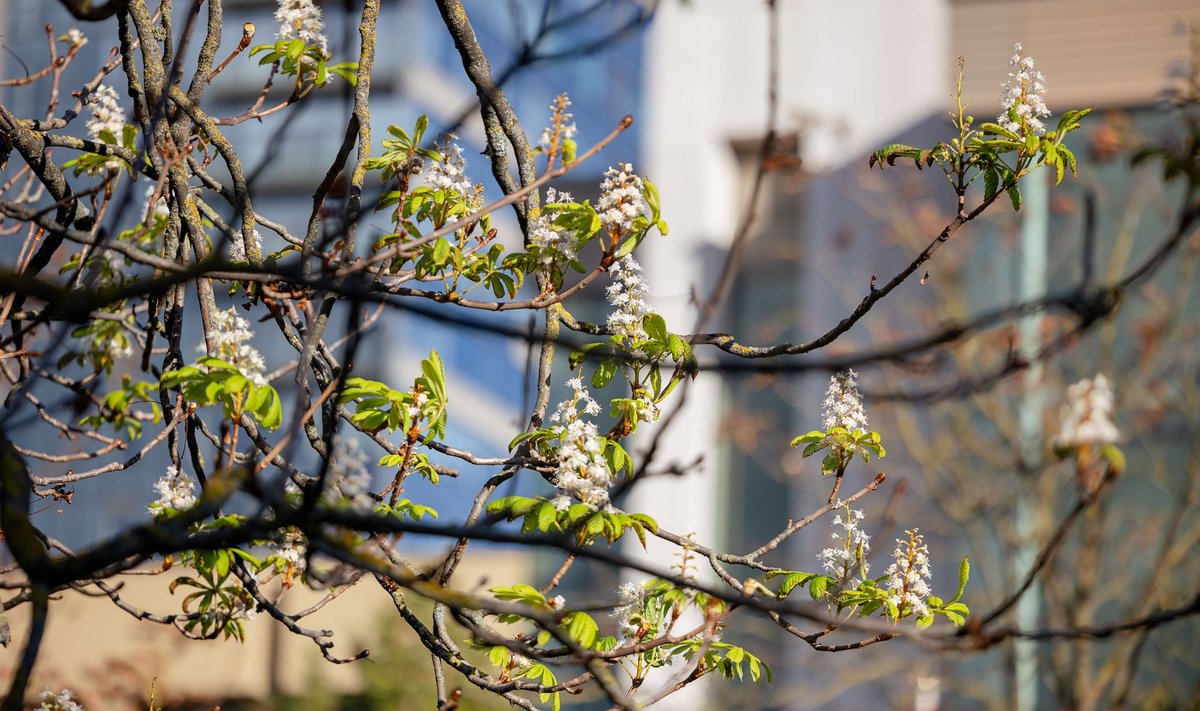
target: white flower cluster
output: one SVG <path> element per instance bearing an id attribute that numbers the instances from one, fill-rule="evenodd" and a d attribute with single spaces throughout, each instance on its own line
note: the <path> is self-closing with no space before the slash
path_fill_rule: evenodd
<path id="1" fill-rule="evenodd" d="M 411 422 L 416 423 L 420 421 L 423 416 L 422 411 L 423 406 L 428 402 L 429 398 L 426 392 L 421 391 L 416 393 L 412 403 L 407 406 L 407 412 Z"/>
<path id="2" fill-rule="evenodd" d="M 1023 46 L 1017 42 L 1009 65 L 1016 69 L 1016 73 L 1010 73 L 1008 81 L 1003 85 L 1002 112 L 997 118 L 997 123 L 1009 130 L 1020 135 L 1024 126 L 1039 136 L 1045 132 L 1045 125 L 1042 119 L 1049 117 L 1051 113 L 1044 101 L 1045 88 L 1045 76 L 1035 68 L 1033 59 L 1024 55 Z"/>
<path id="3" fill-rule="evenodd" d="M 321 10 L 315 6 L 312 0 L 278 0 L 278 7 L 274 16 L 280 24 L 280 29 L 276 36 L 282 39 L 294 39 L 299 38 L 307 43 L 319 46 L 322 50 L 326 50 L 327 44 Z"/>
<path id="4" fill-rule="evenodd" d="M 554 482 L 561 494 L 552 501 L 557 508 L 563 509 L 571 504 L 572 498 L 598 509 L 606 509 L 609 505 L 608 489 L 612 482 L 612 476 L 603 455 L 603 446 L 596 425 L 583 417 L 597 415 L 600 411 L 599 405 L 589 394 L 579 377 L 568 379 L 566 384 L 572 391 L 571 396 L 561 402 L 549 419 L 557 425 L 552 427 L 560 442 L 559 459 Z"/>
<path id="5" fill-rule="evenodd" d="M 145 195 L 146 206 L 144 212 L 148 217 L 148 221 L 169 217 L 170 212 L 165 193 L 167 189 L 164 185 L 164 194 L 160 194 L 158 201 L 151 208 L 150 201 L 153 197 L 155 191 L 156 185 L 153 184 L 148 186 Z"/>
<path id="6" fill-rule="evenodd" d="M 257 602 L 238 597 L 231 600 L 229 605 L 214 606 L 199 613 L 198 617 L 206 627 L 221 625 L 237 620 L 244 620 L 249 621 L 254 619 L 258 613 Z"/>
<path id="7" fill-rule="evenodd" d="M 1067 392 L 1068 402 L 1062 407 L 1062 423 L 1060 433 L 1054 441 L 1055 447 L 1063 449 L 1089 444 L 1113 444 L 1119 439 L 1119 432 L 1112 419 L 1114 400 L 1111 388 L 1104 375 L 1099 374 L 1092 378 L 1086 378 L 1069 387 Z"/>
<path id="8" fill-rule="evenodd" d="M 648 391 L 642 388 L 638 388 L 633 399 L 633 407 L 639 421 L 647 423 L 657 421 L 661 414 L 661 411 L 650 395 Z"/>
<path id="9" fill-rule="evenodd" d="M 230 260 L 236 262 L 248 262 L 248 258 L 244 240 L 239 237 L 235 237 L 229 241 L 228 254 Z M 254 229 L 251 234 L 251 240 L 256 248 L 261 252 L 262 237 L 258 230 Z"/>
<path id="10" fill-rule="evenodd" d="M 338 438 L 334 444 L 333 462 L 328 475 L 331 485 L 326 489 L 325 498 L 328 503 L 346 502 L 352 510 L 369 513 L 374 509 L 374 501 L 369 494 L 373 481 L 371 474 L 366 465 L 368 456 L 361 448 L 356 440 Z"/>
<path id="11" fill-rule="evenodd" d="M 467 199 L 472 188 L 470 180 L 466 177 L 464 160 L 461 146 L 455 140 L 455 136 L 451 134 L 444 137 L 442 141 L 435 146 L 441 156 L 441 160 L 432 162 L 425 177 L 426 182 L 434 188 L 452 191 Z"/>
<path id="12" fill-rule="evenodd" d="M 120 141 L 126 121 L 126 116 L 118 101 L 116 91 L 104 84 L 99 84 L 93 93 L 93 103 L 91 107 L 92 116 L 87 121 L 88 136 L 94 141 L 102 142 L 100 135 L 102 131 L 109 131 Z M 114 157 L 105 162 L 107 168 L 120 168 L 124 163 L 119 159 Z"/>
<path id="13" fill-rule="evenodd" d="M 837 580 L 840 588 L 855 588 L 868 576 L 869 568 L 866 557 L 870 550 L 869 537 L 859 526 L 864 517 L 863 512 L 845 506 L 845 517 L 840 513 L 835 516 L 833 524 L 844 528 L 843 534 L 835 531 L 831 534 L 831 539 L 838 542 L 835 547 L 825 548 L 818 556 L 825 571 Z"/>
<path id="14" fill-rule="evenodd" d="M 129 335 L 118 329 L 99 331 L 94 334 L 92 340 L 92 350 L 98 352 L 107 353 L 114 361 L 131 356 L 134 351 Z"/>
<path id="15" fill-rule="evenodd" d="M 597 206 L 601 221 L 606 231 L 625 233 L 631 229 L 633 220 L 644 213 L 646 205 L 642 192 L 642 182 L 629 163 L 621 163 L 619 169 L 610 167 L 606 172 L 601 186 L 602 193 Z"/>
<path id="16" fill-rule="evenodd" d="M 212 338 L 218 350 L 217 356 L 232 364 L 256 385 L 263 386 L 267 384 L 265 376 L 265 362 L 261 354 L 249 342 L 252 337 L 248 322 L 237 314 L 234 308 L 215 312 L 212 317 L 211 326 L 213 330 Z"/>
<path id="17" fill-rule="evenodd" d="M 88 39 L 82 31 L 76 28 L 70 28 L 64 36 L 59 39 L 69 43 L 72 48 L 82 47 L 88 43 Z"/>
<path id="18" fill-rule="evenodd" d="M 302 574 L 306 568 L 307 550 L 304 535 L 293 529 L 284 534 L 282 541 L 271 546 L 268 557 L 278 558 L 286 563 L 288 568 L 286 575 L 289 578 Z"/>
<path id="19" fill-rule="evenodd" d="M 163 476 L 157 480 L 153 486 L 159 497 L 157 501 L 148 507 L 152 513 L 164 508 L 179 510 L 190 508 L 196 501 L 194 482 L 174 464 L 168 466 Z"/>
<path id="20" fill-rule="evenodd" d="M 868 431 L 868 422 L 861 396 L 857 388 L 857 373 L 851 369 L 836 373 L 831 379 L 823 405 L 823 426 L 826 431 L 836 427 L 841 427 L 851 432 L 858 430 Z"/>
<path id="21" fill-rule="evenodd" d="M 536 220 L 530 233 L 530 243 L 540 249 L 539 263 L 548 273 L 553 271 L 556 262 L 567 263 L 576 258 L 577 254 L 571 235 L 562 232 L 553 223 L 553 215 L 543 210 Z M 566 192 L 559 193 L 551 186 L 546 192 L 545 204 L 565 203 L 573 201 L 571 194 Z"/>
<path id="22" fill-rule="evenodd" d="M 607 327 L 614 332 L 635 340 L 647 339 L 642 323 L 645 316 L 651 312 L 645 300 L 649 293 L 649 288 L 641 274 L 642 268 L 631 255 L 627 255 L 608 268 L 613 282 L 606 288 L 606 298 L 614 310 L 607 318 Z"/>
<path id="23" fill-rule="evenodd" d="M 538 145 L 541 149 L 548 151 L 552 148 L 561 149 L 563 141 L 572 140 L 577 133 L 577 128 L 575 124 L 570 122 L 573 117 L 572 113 L 565 111 L 572 103 L 565 93 L 558 97 L 549 107 L 552 113 L 552 121 L 561 109 L 561 117 L 557 120 L 560 127 L 557 146 L 554 145 L 554 127 L 550 126 L 543 129 Z"/>
<path id="24" fill-rule="evenodd" d="M 931 577 L 928 550 L 921 535 L 917 533 L 917 529 L 906 530 L 907 539 L 897 539 L 897 546 L 893 554 L 895 561 L 887 568 L 889 601 L 902 611 L 908 610 L 918 617 L 922 617 L 928 614 L 926 600 L 932 592 L 928 583 Z"/>
<path id="25" fill-rule="evenodd" d="M 76 701 L 72 691 L 65 688 L 56 693 L 48 689 L 42 692 L 41 699 L 41 703 L 34 711 L 85 711 L 84 706 Z"/>
<path id="26" fill-rule="evenodd" d="M 642 604 L 645 597 L 645 590 L 643 586 L 630 582 L 625 582 L 618 589 L 618 606 L 614 607 L 609 616 L 615 620 L 623 642 L 631 641 L 638 632 L 638 625 L 633 623 L 631 618 L 636 614 L 640 614 L 642 610 Z"/>

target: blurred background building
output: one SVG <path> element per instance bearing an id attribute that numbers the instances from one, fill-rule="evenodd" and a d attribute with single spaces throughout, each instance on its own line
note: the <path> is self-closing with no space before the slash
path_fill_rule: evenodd
<path id="1" fill-rule="evenodd" d="M 778 140 L 750 243 L 728 299 L 704 330 L 736 333 L 749 343 L 803 342 L 835 326 L 868 291 L 873 276 L 889 279 L 953 217 L 954 200 L 942 177 L 903 166 L 868 172 L 868 153 L 893 141 L 926 146 L 949 136 L 956 57 L 966 58 L 963 97 L 980 121 L 994 117 L 1014 42 L 1021 42 L 1048 78 L 1050 109 L 1098 108 L 1073 142 L 1082 175 L 1056 188 L 1029 179 L 1020 214 L 1001 204 L 957 234 L 929 266 L 928 282 L 904 284 L 831 349 L 789 361 L 800 373 L 707 373 L 688 388 L 685 408 L 662 443 L 657 466 L 686 471 L 640 483 L 625 508 L 653 513 L 669 529 L 735 552 L 753 549 L 829 495 L 817 464 L 786 448 L 791 437 L 817 427 L 830 358 L 901 342 L 938 325 L 1076 285 L 1086 276 L 1101 284 L 1128 272 L 1169 229 L 1174 195 L 1151 168 L 1130 168 L 1129 149 L 1166 131 L 1174 117 L 1161 101 L 1173 68 L 1188 57 L 1187 23 L 1200 22 L 1200 7 L 1187 0 L 942 0 L 830 2 L 778 0 Z M 950 585 L 959 557 L 969 554 L 977 570 L 967 600 L 983 611 L 1011 590 L 1073 496 L 1071 475 L 1045 457 L 1066 384 L 1100 371 L 1115 379 L 1133 467 L 1110 502 L 1059 555 L 1048 579 L 1014 614 L 1021 627 L 1084 625 L 1173 606 L 1200 580 L 1196 561 L 1180 555 L 1198 538 L 1194 327 L 1183 316 L 1190 306 L 1190 254 L 1130 294 L 1115 325 L 1094 330 L 1048 362 L 989 388 L 971 387 L 1014 353 L 1034 353 L 1071 321 L 1064 314 L 1047 314 L 981 333 L 957 350 L 861 368 L 873 424 L 889 444 L 885 462 L 851 470 L 842 492 L 854 491 L 883 468 L 891 491 L 866 504 L 880 574 L 896 534 L 917 524 L 931 537 L 936 591 Z M 627 160 L 659 186 L 671 235 L 646 241 L 641 258 L 653 286 L 653 304 L 675 332 L 689 332 L 742 220 L 768 119 L 768 14 L 764 3 L 714 0 L 529 0 L 466 0 L 473 24 L 528 131 L 538 133 L 554 95 L 570 92 L 583 146 L 602 137 L 628 112 L 636 126 L 562 186 L 580 196 L 594 195 L 604 167 Z M 966 658 L 890 643 L 847 654 L 821 654 L 765 625 L 748 631 L 776 671 L 776 684 L 759 689 L 707 680 L 668 708 L 909 708 L 930 709 L 1170 708 L 1196 702 L 1195 622 L 1111 642 L 1047 646 L 1009 644 Z M 403 381 L 393 363 L 415 363 L 433 343 L 451 367 L 451 441 L 472 451 L 498 455 L 521 425 L 527 346 L 407 314 L 388 316 L 385 338 L 359 373 Z M 373 136 L 427 112 L 436 127 L 460 134 L 474 180 L 488 182 L 474 94 L 430 1 L 384 2 L 375 87 Z M 340 87 L 317 93 L 294 109 L 230 133 L 256 178 L 259 204 L 272 213 L 306 215 L 310 185 L 337 150 L 349 94 Z M 0 0 L 8 77 L 45 50 L 42 24 L 71 25 L 53 2 Z M 240 58 L 208 95 L 210 113 L 233 116 L 254 101 L 264 70 Z M 258 44 L 273 34 L 273 1 L 227 0 L 227 47 L 236 43 L 243 19 L 259 26 Z M 797 536 L 774 563 L 812 571 L 829 530 L 819 524 Z M 145 509 L 124 493 L 95 501 L 86 538 Z M 326 2 L 331 48 L 356 47 L 356 29 L 336 3 Z M 0 87 L 0 98 L 19 115 L 38 115 L 45 95 Z M 425 494 L 452 519 L 465 489 L 448 482 Z M 86 50 L 97 65 L 113 42 L 94 34 Z M 261 141 L 264 129 L 287 139 Z"/>

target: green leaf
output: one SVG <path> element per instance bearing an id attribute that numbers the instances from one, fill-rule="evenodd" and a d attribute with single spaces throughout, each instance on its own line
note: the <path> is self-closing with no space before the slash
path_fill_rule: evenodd
<path id="1" fill-rule="evenodd" d="M 648 529 L 653 532 L 657 532 L 659 527 L 655 519 L 648 515 L 643 513 L 634 513 L 629 515 L 630 518 L 638 522 Z"/>
<path id="2" fill-rule="evenodd" d="M 305 42 L 301 39 L 293 39 L 288 43 L 286 51 L 286 56 L 289 60 L 294 61 L 302 54 L 305 48 Z"/>
<path id="3" fill-rule="evenodd" d="M 796 446 L 800 444 L 814 443 L 818 443 L 824 440 L 826 436 L 826 432 L 819 430 L 812 430 L 805 434 L 796 437 L 790 442 L 790 446 Z"/>
<path id="4" fill-rule="evenodd" d="M 433 391 L 432 393 L 440 401 L 445 400 L 445 374 L 443 361 L 436 350 L 432 350 L 429 357 L 421 362 L 421 369 L 427 380 L 429 385 Z"/>
<path id="5" fill-rule="evenodd" d="M 598 634 L 598 625 L 591 616 L 583 612 L 573 612 L 564 619 L 567 634 L 585 648 L 592 648 L 595 644 Z"/>
<path id="6" fill-rule="evenodd" d="M 968 581 L 970 572 L 970 566 L 968 558 L 964 556 L 960 564 L 958 575 L 958 581 L 956 594 L 947 604 L 957 603 L 961 599 Z"/>
<path id="7" fill-rule="evenodd" d="M 268 390 L 268 404 L 264 413 L 261 417 L 261 421 L 264 426 L 270 429 L 277 429 L 280 425 L 282 421 L 282 404 L 277 392 L 273 387 L 267 386 L 261 389 Z"/>
<path id="8" fill-rule="evenodd" d="M 537 513 L 537 527 L 539 531 L 545 532 L 549 531 L 551 527 L 557 525 L 557 511 L 552 504 L 545 502 L 539 507 Z"/>
<path id="9" fill-rule="evenodd" d="M 816 577 L 818 574 L 803 572 L 794 572 L 787 575 L 780 587 L 776 597 L 783 598 L 788 597 L 795 588 Z"/>
<path id="10" fill-rule="evenodd" d="M 449 258 L 451 250 L 451 244 L 444 238 L 438 238 L 433 245 L 432 254 L 434 262 L 439 266 L 445 264 Z"/>
<path id="11" fill-rule="evenodd" d="M 810 597 L 815 601 L 819 601 L 826 593 L 831 578 L 821 575 L 816 575 L 810 579 L 808 586 Z"/>
<path id="12" fill-rule="evenodd" d="M 418 118 L 415 125 L 412 142 L 414 144 L 419 144 L 421 141 L 429 125 L 429 119 L 426 114 L 422 114 Z"/>
<path id="13" fill-rule="evenodd" d="M 598 389 L 606 387 L 610 383 L 616 372 L 618 367 L 618 360 L 610 358 L 602 361 L 598 366 L 594 374 L 591 382 L 593 387 Z"/>
<path id="14" fill-rule="evenodd" d="M 643 320 L 643 327 L 647 334 L 654 340 L 665 344 L 668 340 L 668 336 L 665 321 L 661 316 L 655 313 L 649 313 Z"/>
<path id="15" fill-rule="evenodd" d="M 1022 197 L 1016 185 L 1007 188 L 1007 192 L 1013 207 L 1015 210 L 1019 211 L 1022 203 Z"/>
<path id="16" fill-rule="evenodd" d="M 999 186 L 999 177 L 997 172 L 990 168 L 984 171 L 984 186 L 985 190 L 984 199 L 989 200 L 996 194 Z"/>

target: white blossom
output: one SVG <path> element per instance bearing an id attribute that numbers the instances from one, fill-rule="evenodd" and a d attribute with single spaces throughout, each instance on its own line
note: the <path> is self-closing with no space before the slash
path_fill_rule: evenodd
<path id="1" fill-rule="evenodd" d="M 293 529 L 284 534 L 282 541 L 272 544 L 268 557 L 276 558 L 284 562 L 287 568 L 285 575 L 289 578 L 302 574 L 306 568 L 307 554 L 307 548 L 303 534 Z"/>
<path id="2" fill-rule="evenodd" d="M 263 386 L 267 384 L 265 376 L 265 362 L 261 354 L 249 342 L 252 337 L 248 322 L 237 314 L 231 306 L 228 310 L 214 312 L 211 319 L 212 339 L 217 349 L 217 356 L 237 367 L 239 371 L 256 385 Z"/>
<path id="3" fill-rule="evenodd" d="M 451 134 L 444 137 L 442 141 L 435 146 L 441 156 L 441 160 L 432 162 L 425 176 L 426 183 L 435 188 L 452 191 L 467 199 L 472 187 L 470 180 L 466 177 L 464 160 L 461 146 L 454 140 L 455 136 Z"/>
<path id="4" fill-rule="evenodd" d="M 597 208 L 602 223 L 606 231 L 625 233 L 631 229 L 633 220 L 644 213 L 647 206 L 642 194 L 642 182 L 629 163 L 621 163 L 618 168 L 608 168 L 601 186 L 602 192 Z"/>
<path id="5" fill-rule="evenodd" d="M 235 237 L 229 241 L 228 254 L 230 260 L 236 262 L 247 262 L 248 259 L 245 242 L 241 237 Z M 251 240 L 256 249 L 261 253 L 262 236 L 257 229 L 253 229 L 251 235 Z"/>
<path id="6" fill-rule="evenodd" d="M 325 492 L 326 503 L 346 502 L 350 509 L 361 512 L 371 512 L 374 507 L 374 500 L 369 494 L 372 484 L 372 477 L 367 465 L 367 455 L 355 439 L 344 439 L 339 437 L 335 440 L 333 458 L 327 477 L 330 483 Z"/>
<path id="7" fill-rule="evenodd" d="M 558 465 L 556 469 L 554 482 L 561 494 L 598 509 L 607 509 L 609 505 L 608 487 L 613 483 L 611 473 L 604 458 L 601 437 L 595 424 L 585 419 L 584 415 L 593 416 L 600 412 L 599 404 L 589 395 L 580 378 L 576 377 L 568 380 L 566 384 L 572 390 L 572 394 L 558 405 L 549 420 L 557 424 L 551 428 L 559 438 Z M 555 506 L 565 503 L 560 500 Z"/>
<path id="8" fill-rule="evenodd" d="M 575 259 L 577 255 L 573 237 L 570 233 L 563 232 L 553 224 L 554 214 L 543 210 L 538 216 L 530 232 L 530 243 L 539 248 L 539 263 L 547 273 L 552 272 L 556 263 L 567 263 Z M 572 196 L 566 192 L 559 193 L 551 186 L 546 192 L 545 204 L 566 203 L 572 201 Z"/>
<path id="9" fill-rule="evenodd" d="M 638 388 L 633 399 L 633 408 L 639 421 L 648 423 L 656 421 L 661 416 L 661 411 L 647 390 L 642 388 Z"/>
<path id="10" fill-rule="evenodd" d="M 82 31 L 76 28 L 70 28 L 65 35 L 59 38 L 62 41 L 68 42 L 72 48 L 82 47 L 88 43 L 88 39 Z"/>
<path id="11" fill-rule="evenodd" d="M 607 318 L 607 327 L 615 333 L 623 335 L 632 340 L 640 340 L 648 338 L 642 324 L 644 317 L 652 311 L 645 300 L 649 293 L 649 288 L 641 274 L 642 269 L 632 255 L 627 255 L 610 266 L 609 272 L 613 282 L 606 288 L 606 296 L 609 303 L 614 309 Z"/>
<path id="12" fill-rule="evenodd" d="M 194 482 L 175 465 L 169 465 L 162 477 L 157 480 L 153 486 L 159 498 L 148 507 L 152 513 L 164 509 L 180 510 L 190 508 L 196 501 Z"/>
<path id="13" fill-rule="evenodd" d="M 109 131 L 119 140 L 122 134 L 126 121 L 126 115 L 118 102 L 118 98 L 115 90 L 104 84 L 99 84 L 93 92 L 93 102 L 91 106 L 91 116 L 86 123 L 89 136 L 93 141 L 102 141 L 100 134 L 104 131 Z M 110 166 L 119 166 L 123 163 L 118 158 L 109 162 Z"/>
<path id="14" fill-rule="evenodd" d="M 617 589 L 618 605 L 613 608 L 610 614 L 617 626 L 623 642 L 631 641 L 638 631 L 639 625 L 634 622 L 633 618 L 642 613 L 645 590 L 643 586 L 632 582 L 625 582 Z"/>
<path id="15" fill-rule="evenodd" d="M 868 429 L 868 422 L 861 396 L 857 388 L 857 374 L 853 369 L 839 372 L 832 376 L 823 405 L 823 426 L 826 431 L 840 426 L 851 432 Z"/>
<path id="16" fill-rule="evenodd" d="M 917 529 L 906 530 L 907 538 L 897 539 L 897 546 L 893 553 L 894 561 L 887 570 L 888 601 L 902 613 L 910 611 L 919 618 L 925 616 L 929 613 L 926 600 L 932 593 L 928 583 L 931 577 L 928 550 L 921 535 L 917 533 Z"/>
<path id="17" fill-rule="evenodd" d="M 42 692 L 41 699 L 41 703 L 34 711 L 85 711 L 84 706 L 76 701 L 71 690 L 65 688 L 56 693 L 48 689 Z"/>
<path id="18" fill-rule="evenodd" d="M 833 525 L 845 529 L 840 533 L 836 531 L 831 533 L 831 540 L 838 542 L 818 554 L 823 570 L 836 579 L 840 588 L 854 588 L 867 578 L 870 569 L 866 557 L 870 550 L 869 537 L 859 526 L 864 517 L 863 512 L 851 508 L 847 505 L 842 513 L 835 515 Z"/>
<path id="19" fill-rule="evenodd" d="M 417 392 L 413 399 L 413 402 L 407 406 L 407 412 L 411 422 L 418 422 L 423 416 L 422 412 L 424 406 L 429 400 L 427 392 Z"/>
<path id="20" fill-rule="evenodd" d="M 1062 449 L 1089 444 L 1113 444 L 1119 439 L 1119 432 L 1112 419 L 1114 400 L 1111 388 L 1104 375 L 1099 374 L 1092 378 L 1086 378 L 1069 387 L 1067 392 L 1068 400 L 1062 409 L 1062 423 L 1060 433 L 1054 441 L 1055 447 Z"/>
<path id="21" fill-rule="evenodd" d="M 560 594 L 546 600 L 547 601 L 548 606 L 556 610 L 560 610 L 564 609 L 566 602 L 565 597 Z"/>
<path id="22" fill-rule="evenodd" d="M 563 142 L 573 139 L 577 132 L 576 124 L 570 122 L 573 117 L 572 113 L 565 111 L 572 103 L 565 92 L 558 97 L 550 104 L 551 114 L 551 120 L 559 127 L 557 144 L 554 137 L 555 129 L 554 125 L 544 128 L 537 146 L 546 151 L 553 149 L 561 149 Z M 556 122 L 554 117 L 558 117 Z"/>
<path id="23" fill-rule="evenodd" d="M 324 25 L 320 9 L 314 5 L 313 0 L 278 0 L 278 7 L 274 17 L 280 24 L 280 29 L 276 35 L 281 39 L 302 39 L 308 44 L 316 45 L 325 51 L 327 47 L 327 41 L 324 31 Z"/>
<path id="24" fill-rule="evenodd" d="M 1003 86 L 1003 92 L 1001 101 L 1002 111 L 997 118 L 997 123 L 1020 136 L 1025 128 L 1035 134 L 1040 135 L 1046 131 L 1043 120 L 1052 114 L 1045 103 L 1044 98 L 1046 88 L 1044 75 L 1035 68 L 1034 59 L 1025 55 L 1021 44 L 1017 42 L 1014 46 L 1014 53 L 1009 64 L 1017 71 L 1009 73 L 1009 79 Z"/>
<path id="25" fill-rule="evenodd" d="M 92 335 L 92 348 L 93 352 L 105 354 L 114 361 L 131 356 L 134 351 L 133 344 L 129 336 L 119 326 L 114 328 L 95 331 Z"/>
<path id="26" fill-rule="evenodd" d="M 148 186 L 145 195 L 146 206 L 144 212 L 148 216 L 148 220 L 155 220 L 169 217 L 170 212 L 165 193 L 160 194 L 159 198 L 152 207 L 149 202 L 153 197 L 156 187 L 154 184 Z"/>

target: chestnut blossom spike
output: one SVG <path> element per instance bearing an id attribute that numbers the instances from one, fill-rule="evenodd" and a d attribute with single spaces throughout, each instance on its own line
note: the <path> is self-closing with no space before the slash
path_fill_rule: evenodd
<path id="1" fill-rule="evenodd" d="M 1023 46 L 1016 42 L 1010 64 L 1016 71 L 1009 74 L 1009 79 L 1003 86 L 1003 92 L 1001 101 L 1002 111 L 997 118 L 997 123 L 1008 130 L 1020 135 L 1026 130 L 1036 135 L 1045 134 L 1045 124 L 1042 120 L 1052 115 L 1044 100 L 1046 88 L 1044 75 L 1035 68 L 1034 60 L 1024 54 Z"/>
<path id="2" fill-rule="evenodd" d="M 641 585 L 631 582 L 625 582 L 617 589 L 618 605 L 613 608 L 609 616 L 614 620 L 623 640 L 627 642 L 633 639 L 638 630 L 638 625 L 631 620 L 633 616 L 641 613 L 643 601 L 645 597 L 645 588 Z"/>
<path id="3" fill-rule="evenodd" d="M 919 618 L 928 615 L 927 599 L 931 593 L 929 582 L 931 575 L 928 549 L 917 529 L 906 530 L 906 538 L 897 539 L 897 546 L 893 553 L 894 561 L 887 569 L 888 601 L 895 606 L 901 615 L 910 611 Z"/>
<path id="4" fill-rule="evenodd" d="M 279 543 L 272 544 L 269 556 L 277 558 L 286 563 L 285 580 L 289 582 L 294 577 L 301 575 L 307 567 L 307 550 L 306 541 L 303 534 L 293 529 L 285 533 Z"/>
<path id="5" fill-rule="evenodd" d="M 817 557 L 821 562 L 823 570 L 838 581 L 838 588 L 855 588 L 868 577 L 870 567 L 865 558 L 870 553 L 869 536 L 861 529 L 860 524 L 864 517 L 862 512 L 846 505 L 843 512 L 836 514 L 832 525 L 843 528 L 842 532 L 835 531 L 830 534 L 835 544 L 822 550 Z"/>
<path id="6" fill-rule="evenodd" d="M 92 349 L 97 352 L 105 353 L 114 361 L 129 357 L 133 354 L 134 350 L 130 336 L 119 329 L 96 331 L 92 335 Z"/>
<path id="7" fill-rule="evenodd" d="M 425 176 L 426 182 L 434 188 L 456 192 L 464 199 L 468 199 L 472 190 L 472 185 L 465 173 L 465 163 L 461 146 L 456 142 L 454 134 L 448 134 L 435 147 L 441 155 L 441 160 L 432 162 Z"/>
<path id="8" fill-rule="evenodd" d="M 823 426 L 826 431 L 840 426 L 851 432 L 858 430 L 868 431 L 868 421 L 862 401 L 862 397 L 857 388 L 857 373 L 853 370 L 844 370 L 831 377 L 823 407 Z"/>
<path id="9" fill-rule="evenodd" d="M 602 192 L 597 208 L 603 227 L 607 232 L 625 234 L 631 230 L 634 219 L 643 214 L 647 206 L 642 193 L 642 180 L 634 171 L 630 163 L 621 163 L 618 168 L 608 168 L 601 186 Z"/>
<path id="10" fill-rule="evenodd" d="M 211 319 L 212 332 L 211 337 L 217 349 L 215 356 L 232 364 L 246 377 L 259 386 L 268 385 L 264 374 L 265 362 L 261 354 L 249 342 L 252 337 L 248 321 L 236 314 L 235 308 L 231 307 L 227 310 L 214 312 Z"/>
<path id="11" fill-rule="evenodd" d="M 1068 388 L 1067 402 L 1062 409 L 1062 422 L 1061 429 L 1053 444 L 1058 450 L 1090 444 L 1115 444 L 1119 438 L 1119 432 L 1112 419 L 1114 404 L 1113 393 L 1106 376 L 1099 374 L 1094 377 L 1081 380 Z"/>
<path id="12" fill-rule="evenodd" d="M 236 262 L 247 262 L 248 258 L 244 241 L 241 237 L 233 237 L 229 242 L 228 252 L 230 260 Z M 262 236 L 257 229 L 253 229 L 251 235 L 251 240 L 258 251 L 261 253 Z"/>
<path id="13" fill-rule="evenodd" d="M 180 510 L 190 508 L 196 501 L 194 482 L 174 465 L 170 465 L 162 477 L 155 482 L 154 489 L 160 497 L 148 507 L 152 513 L 162 509 Z"/>
<path id="14" fill-rule="evenodd" d="M 577 126 L 571 122 L 573 114 L 565 110 L 572 104 L 567 94 L 563 93 L 557 97 L 555 101 L 550 104 L 551 116 L 551 125 L 544 128 L 538 143 L 538 147 L 545 151 L 560 150 L 564 141 L 572 140 L 577 132 Z"/>
<path id="15" fill-rule="evenodd" d="M 552 501 L 555 507 L 561 509 L 568 507 L 572 498 L 599 510 L 610 509 L 608 489 L 613 483 L 612 476 L 603 454 L 603 442 L 595 424 L 583 418 L 597 415 L 600 411 L 599 405 L 589 394 L 579 377 L 569 379 L 566 384 L 573 393 L 558 405 L 549 420 L 555 424 L 551 429 L 559 438 L 558 464 L 554 477 L 554 482 L 561 494 Z"/>
<path id="16" fill-rule="evenodd" d="M 120 142 L 126 123 L 126 115 L 124 109 L 120 106 L 116 91 L 108 85 L 99 84 L 93 93 L 93 102 L 91 106 L 91 116 L 88 120 L 86 125 L 89 137 L 95 142 L 104 142 L 100 133 L 108 131 Z M 104 163 L 108 169 L 118 169 L 125 164 L 120 158 L 111 157 Z"/>
<path id="17" fill-rule="evenodd" d="M 577 255 L 573 237 L 570 233 L 564 232 L 553 224 L 554 215 L 544 210 L 539 214 L 530 232 L 530 243 L 539 248 L 539 266 L 549 274 L 554 271 L 556 264 L 565 264 L 575 259 Z M 569 193 L 556 191 L 552 186 L 546 190 L 545 205 L 572 202 L 572 197 Z"/>
<path id="18" fill-rule="evenodd" d="M 614 309 L 607 319 L 607 326 L 612 331 L 633 340 L 643 340 L 648 337 L 643 328 L 643 319 L 652 311 L 645 300 L 649 293 L 649 288 L 641 274 L 642 268 L 632 255 L 626 255 L 608 269 L 613 282 L 606 288 L 606 296 L 609 303 Z"/>
<path id="19" fill-rule="evenodd" d="M 40 705 L 33 711 L 85 711 L 85 707 L 75 700 L 73 692 L 69 689 L 65 688 L 57 692 L 47 689 L 42 692 L 40 700 Z"/>
<path id="20" fill-rule="evenodd" d="M 332 505 L 343 504 L 353 511 L 370 514 L 376 503 L 369 493 L 372 487 L 373 479 L 367 465 L 368 459 L 357 440 L 338 437 L 334 440 L 333 457 L 327 477 L 330 482 L 323 495 L 325 502 Z"/>
<path id="21" fill-rule="evenodd" d="M 83 32 L 76 28 L 70 28 L 65 35 L 59 38 L 60 41 L 65 41 L 73 48 L 81 47 L 87 44 L 89 40 Z"/>
<path id="22" fill-rule="evenodd" d="M 274 16 L 281 25 L 276 37 L 287 40 L 299 38 L 309 44 L 319 46 L 324 52 L 327 48 L 327 39 L 324 33 L 324 24 L 320 8 L 315 5 L 312 0 L 278 0 L 278 7 Z"/>

